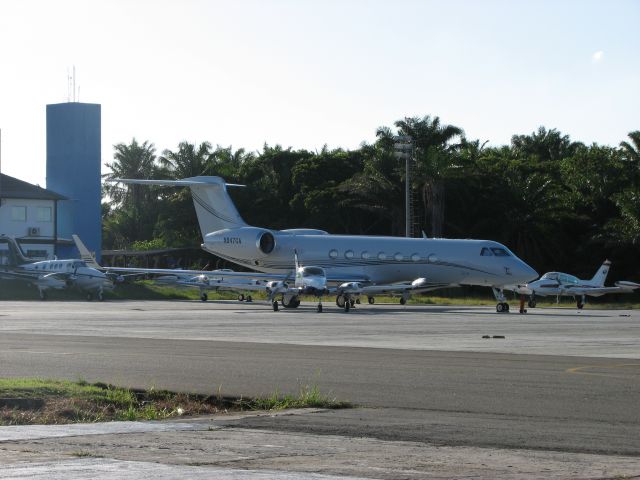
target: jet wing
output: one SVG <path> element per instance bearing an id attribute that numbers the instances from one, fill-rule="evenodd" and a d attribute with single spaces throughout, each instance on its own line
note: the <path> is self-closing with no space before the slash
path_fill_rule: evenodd
<path id="1" fill-rule="evenodd" d="M 194 270 L 172 269 L 156 269 L 128 267 L 102 267 L 102 270 L 108 273 L 139 275 L 163 276 L 190 277 L 205 276 L 211 279 L 237 278 L 271 280 L 282 280 L 295 278 L 293 272 L 289 274 L 270 274 L 259 272 L 238 272 L 227 270 L 216 270 L 206 271 Z"/>

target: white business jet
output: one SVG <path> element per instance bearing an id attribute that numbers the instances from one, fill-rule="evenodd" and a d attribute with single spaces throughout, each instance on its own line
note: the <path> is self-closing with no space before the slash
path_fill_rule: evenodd
<path id="1" fill-rule="evenodd" d="M 390 287 L 394 283 L 408 284 L 420 279 L 421 291 L 461 285 L 475 285 L 492 287 L 496 296 L 498 312 L 508 311 L 509 307 L 503 293 L 504 285 L 525 283 L 537 277 L 537 273 L 500 243 L 486 240 L 458 240 L 352 235 L 333 235 L 321 230 L 305 229 L 275 230 L 248 225 L 240 216 L 227 191 L 228 184 L 220 177 L 201 176 L 178 180 L 152 180 L 118 179 L 114 182 L 178 187 L 190 187 L 204 243 L 204 249 L 228 261 L 269 274 L 286 274 L 290 269 L 290 260 L 296 251 L 307 263 L 324 269 L 327 281 L 337 285 L 354 282 L 362 286 Z M 297 307 L 299 303 L 294 297 L 285 307 Z"/>
<path id="2" fill-rule="evenodd" d="M 0 267 L 0 278 L 25 281 L 37 287 L 42 300 L 47 299 L 47 291 L 51 289 L 58 289 L 75 288 L 85 293 L 88 300 L 96 298 L 102 302 L 104 290 L 109 290 L 113 288 L 113 284 L 104 273 L 87 265 L 83 260 L 75 259 L 36 261 L 26 258 L 15 239 L 1 234 L 0 242 L 7 242 L 9 250 L 9 263 Z"/>
<path id="3" fill-rule="evenodd" d="M 627 281 L 616 282 L 615 286 L 609 287 L 604 286 L 611 264 L 610 260 L 605 260 L 592 279 L 588 280 L 579 279 L 575 276 L 560 272 L 547 272 L 539 279 L 529 284 L 508 286 L 504 288 L 529 297 L 528 306 L 535 309 L 537 296 L 554 296 L 558 298 L 562 296 L 570 296 L 576 298 L 577 309 L 582 309 L 588 296 L 598 297 L 610 293 L 632 293 L 635 289 L 640 288 L 640 284 Z"/>

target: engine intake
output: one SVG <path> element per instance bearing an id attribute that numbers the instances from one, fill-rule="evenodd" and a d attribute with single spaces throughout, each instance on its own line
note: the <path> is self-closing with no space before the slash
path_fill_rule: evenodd
<path id="1" fill-rule="evenodd" d="M 263 233 L 259 236 L 258 243 L 258 247 L 262 253 L 266 254 L 270 254 L 274 250 L 275 246 L 275 238 L 272 233 L 267 231 Z"/>

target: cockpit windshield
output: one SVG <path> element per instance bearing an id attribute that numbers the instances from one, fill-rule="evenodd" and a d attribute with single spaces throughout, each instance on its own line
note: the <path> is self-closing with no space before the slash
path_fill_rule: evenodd
<path id="1" fill-rule="evenodd" d="M 303 271 L 303 275 L 304 277 L 315 276 L 325 276 L 325 273 L 323 268 L 319 267 L 304 267 Z"/>
<path id="2" fill-rule="evenodd" d="M 482 256 L 489 256 L 506 257 L 511 256 L 511 253 L 507 250 L 505 248 L 495 247 L 487 248 L 489 247 L 483 247 L 480 254 Z"/>

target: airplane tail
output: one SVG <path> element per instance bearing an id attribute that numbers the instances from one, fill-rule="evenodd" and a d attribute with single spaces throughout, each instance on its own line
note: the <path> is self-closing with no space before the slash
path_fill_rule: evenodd
<path id="1" fill-rule="evenodd" d="M 7 236 L 1 234 L 0 239 L 6 241 L 9 249 L 9 261 L 8 266 L 14 266 L 22 264 L 34 263 L 34 260 L 26 257 L 23 253 L 19 245 L 14 237 Z"/>
<path id="2" fill-rule="evenodd" d="M 227 184 L 222 178 L 215 176 L 198 176 L 177 180 L 152 180 L 116 179 L 112 181 L 128 184 L 139 184 L 167 186 L 186 186 L 190 187 L 197 216 L 203 239 L 209 233 L 228 228 L 235 228 L 247 225 L 238 212 L 227 191 L 227 186 L 243 186 L 234 184 Z"/>
<path id="3" fill-rule="evenodd" d="M 591 285 L 600 287 L 604 286 L 606 278 L 608 274 L 611 263 L 609 260 L 605 260 L 594 276 L 590 281 Z"/>
<path id="4" fill-rule="evenodd" d="M 80 258 L 90 267 L 97 269 L 101 268 L 97 262 L 94 255 L 92 254 L 81 240 L 76 234 L 72 234 L 72 237 L 77 248 L 80 254 Z"/>

